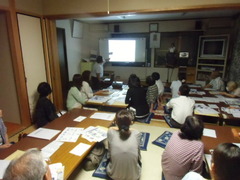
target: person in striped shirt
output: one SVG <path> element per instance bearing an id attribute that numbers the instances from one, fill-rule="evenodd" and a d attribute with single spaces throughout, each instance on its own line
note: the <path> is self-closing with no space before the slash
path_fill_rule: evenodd
<path id="1" fill-rule="evenodd" d="M 164 151 L 162 155 L 162 166 L 163 174 L 166 180 L 181 180 L 189 171 L 193 171 L 201 174 L 203 169 L 203 165 L 204 147 L 203 143 L 201 139 L 203 132 L 204 127 L 203 122 L 199 119 L 193 116 L 188 116 L 185 121 L 185 122 L 179 131 L 174 132 L 172 136 L 168 142 Z"/>

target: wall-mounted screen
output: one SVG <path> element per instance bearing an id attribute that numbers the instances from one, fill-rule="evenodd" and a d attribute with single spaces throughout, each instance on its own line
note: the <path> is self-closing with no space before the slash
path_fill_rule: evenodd
<path id="1" fill-rule="evenodd" d="M 99 42 L 99 49 L 100 55 L 102 55 L 105 59 L 110 58 L 109 62 L 116 63 L 140 63 L 145 64 L 146 58 L 146 38 L 110 38 L 106 39 L 100 39 Z"/>
<path id="2" fill-rule="evenodd" d="M 225 56 L 225 39 L 204 39 L 202 42 L 201 52 L 200 56 L 203 57 L 209 57 L 209 56 L 211 57 L 216 56 L 221 57 Z"/>

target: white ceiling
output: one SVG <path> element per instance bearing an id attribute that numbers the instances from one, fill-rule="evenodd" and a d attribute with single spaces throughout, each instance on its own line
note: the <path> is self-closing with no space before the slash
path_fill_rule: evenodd
<path id="1" fill-rule="evenodd" d="M 128 13 L 119 15 L 113 14 L 115 15 L 111 15 L 111 11 L 108 16 L 95 17 L 92 17 L 78 18 L 79 21 L 90 23 L 114 23 L 140 21 L 152 21 L 173 20 L 194 19 L 214 18 L 229 17 L 233 17 L 240 14 L 240 9 L 225 9 L 223 10 L 210 10 L 186 12 L 180 12 L 160 13 L 152 13 L 140 14 Z"/>

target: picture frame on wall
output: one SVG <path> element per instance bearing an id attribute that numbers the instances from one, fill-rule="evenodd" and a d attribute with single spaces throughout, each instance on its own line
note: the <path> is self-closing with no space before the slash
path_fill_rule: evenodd
<path id="1" fill-rule="evenodd" d="M 150 23 L 149 26 L 149 32 L 158 32 L 158 23 Z"/>
<path id="2" fill-rule="evenodd" d="M 73 20 L 72 35 L 73 38 L 82 38 L 83 34 L 83 25 L 80 21 L 74 20 Z"/>

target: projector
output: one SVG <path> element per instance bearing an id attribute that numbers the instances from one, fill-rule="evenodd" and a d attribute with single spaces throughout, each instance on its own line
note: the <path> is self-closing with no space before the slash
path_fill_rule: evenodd
<path id="1" fill-rule="evenodd" d="M 113 89 L 122 89 L 123 83 L 122 81 L 114 81 L 112 84 Z"/>

